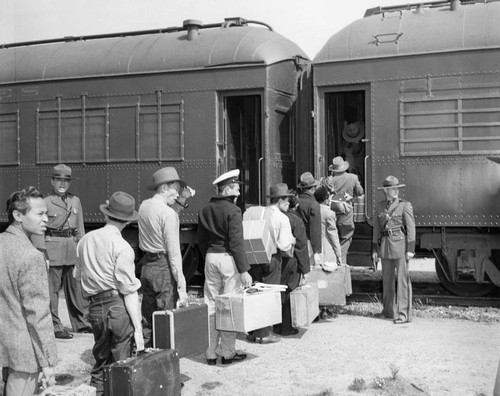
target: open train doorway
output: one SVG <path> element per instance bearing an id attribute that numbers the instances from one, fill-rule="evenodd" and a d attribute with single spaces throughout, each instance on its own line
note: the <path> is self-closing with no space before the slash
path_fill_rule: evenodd
<path id="1" fill-rule="evenodd" d="M 258 205 L 261 201 L 263 167 L 262 152 L 262 122 L 261 96 L 257 94 L 249 95 L 224 95 L 222 100 L 223 112 L 223 126 L 220 130 L 221 135 L 218 144 L 219 150 L 218 155 L 219 175 L 231 169 L 241 169 L 240 179 L 243 183 L 240 190 L 241 194 L 236 204 L 243 210 L 250 205 Z"/>
<path id="2" fill-rule="evenodd" d="M 349 164 L 348 172 L 353 173 L 357 175 L 363 187 L 365 187 L 365 156 L 366 151 L 364 139 L 366 126 L 365 117 L 365 90 L 360 91 L 348 91 L 325 93 L 325 126 L 326 166 L 330 165 L 333 158 L 339 156 L 343 157 Z"/>

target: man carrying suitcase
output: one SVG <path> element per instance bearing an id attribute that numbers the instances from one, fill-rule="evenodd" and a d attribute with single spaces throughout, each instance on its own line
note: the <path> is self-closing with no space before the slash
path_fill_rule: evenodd
<path id="1" fill-rule="evenodd" d="M 106 225 L 85 235 L 78 244 L 77 249 L 78 260 L 75 272 L 76 279 L 80 281 L 84 292 L 90 301 L 89 312 L 89 320 L 91 324 L 95 342 L 93 353 L 96 362 L 91 371 L 91 385 L 97 387 L 97 395 L 102 395 L 104 391 L 103 376 L 104 366 L 131 356 L 132 346 L 132 339 L 134 339 L 137 351 L 144 350 L 144 343 L 141 324 L 141 315 L 137 290 L 142 286 L 140 282 L 135 276 L 134 251 L 121 235 L 121 231 L 131 222 L 136 221 L 138 216 L 135 210 L 135 199 L 125 192 L 115 192 L 107 203 L 99 206 L 101 211 L 105 216 Z"/>
<path id="2" fill-rule="evenodd" d="M 211 202 L 202 208 L 198 216 L 198 238 L 200 251 L 205 259 L 205 278 L 204 293 L 205 301 L 208 306 L 209 322 L 209 347 L 206 352 L 207 363 L 214 366 L 217 362 L 217 357 L 221 356 L 222 364 L 230 364 L 234 361 L 240 361 L 246 359 L 247 355 L 236 353 L 236 332 L 218 331 L 215 326 L 215 296 L 228 293 L 238 289 L 242 286 L 246 287 L 251 285 L 252 279 L 248 272 L 250 266 L 246 258 L 243 239 L 243 231 L 241 210 L 235 205 L 235 201 L 240 194 L 238 177 L 240 172 L 236 169 L 223 174 L 212 183 L 217 186 L 218 194 L 209 201 Z"/>

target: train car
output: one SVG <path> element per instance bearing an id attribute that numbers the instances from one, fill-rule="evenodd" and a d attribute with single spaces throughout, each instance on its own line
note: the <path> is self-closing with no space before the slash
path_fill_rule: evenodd
<path id="1" fill-rule="evenodd" d="M 369 254 L 374 205 L 384 197 L 377 189 L 387 175 L 393 175 L 406 185 L 401 195 L 413 203 L 418 236 L 417 247 L 434 253 L 437 273 L 444 286 L 455 294 L 474 296 L 484 295 L 500 284 L 500 171 L 486 156 L 500 157 L 500 28 L 500 3 L 485 1 L 460 1 L 453 0 L 413 4 L 368 10 L 363 18 L 354 22 L 331 37 L 313 60 L 313 76 L 315 115 L 315 170 L 318 176 L 325 175 L 331 158 L 343 154 L 351 163 L 351 170 L 358 173 L 365 186 L 365 221 L 357 224 L 357 238 L 353 243 L 348 261 L 353 264 L 369 261 Z"/>
<path id="2" fill-rule="evenodd" d="M 98 207 L 116 190 L 126 191 L 135 197 L 137 204 L 152 195 L 147 187 L 155 170 L 174 165 L 180 176 L 197 192 L 181 215 L 185 276 L 190 279 L 199 262 L 196 240 L 197 211 L 216 193 L 211 180 L 234 167 L 240 169 L 244 186 L 238 203 L 242 206 L 262 203 L 269 186 L 282 180 L 292 185 L 297 181 L 295 162 L 311 161 L 308 152 L 312 150 L 312 127 L 307 111 L 297 110 L 311 103 L 309 75 L 311 61 L 297 45 L 272 30 L 267 24 L 238 18 L 228 18 L 223 23 L 206 25 L 196 20 L 186 20 L 183 26 L 156 30 L 49 40 L 0 45 L 0 201 L 4 203 L 12 191 L 32 185 L 47 193 L 50 187 L 48 176 L 56 163 L 67 163 L 79 180 L 73 182 L 70 190 L 82 200 L 86 229 L 98 226 L 105 221 Z M 129 229 L 125 236 L 137 249 L 137 230 Z M 297 130 L 308 131 L 296 151 Z M 8 216 L 2 207 L 0 222 L 5 224 Z"/>

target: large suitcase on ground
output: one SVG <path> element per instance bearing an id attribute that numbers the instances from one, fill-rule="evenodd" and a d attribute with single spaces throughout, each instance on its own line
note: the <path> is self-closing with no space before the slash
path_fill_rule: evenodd
<path id="1" fill-rule="evenodd" d="M 319 291 L 317 285 L 313 283 L 308 284 L 297 288 L 290 293 L 290 303 L 292 324 L 293 328 L 308 327 L 319 314 Z"/>
<path id="2" fill-rule="evenodd" d="M 243 291 L 236 292 L 215 296 L 216 322 L 216 328 L 219 330 L 228 331 L 247 332 L 283 322 L 282 321 L 281 291 L 261 291 L 250 294 Z"/>
<path id="3" fill-rule="evenodd" d="M 317 266 L 313 268 L 308 276 L 308 283 L 312 283 L 316 284 L 319 290 L 319 305 L 337 305 L 341 306 L 346 304 L 346 295 L 352 294 L 351 278 L 349 266 L 345 265 L 341 265 L 332 272 L 326 272 Z"/>
<path id="4" fill-rule="evenodd" d="M 208 321 L 208 308 L 206 304 L 201 304 L 197 305 L 192 305 L 174 310 L 159 311 L 153 312 L 153 348 L 176 349 L 180 357 L 202 352 L 206 350 L 209 344 Z"/>
<path id="5" fill-rule="evenodd" d="M 179 357 L 177 351 L 170 349 L 143 353 L 137 356 L 126 359 L 104 367 L 104 396 L 176 396 L 180 395 L 181 383 L 180 378 Z"/>

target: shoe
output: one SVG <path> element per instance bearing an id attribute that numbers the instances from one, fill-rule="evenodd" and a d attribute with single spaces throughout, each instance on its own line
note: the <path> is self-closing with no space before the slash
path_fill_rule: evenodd
<path id="1" fill-rule="evenodd" d="M 396 324 L 404 324 L 410 322 L 406 320 L 401 318 L 397 318 L 395 319 L 394 319 L 393 323 Z"/>
<path id="2" fill-rule="evenodd" d="M 86 327 L 78 329 L 78 333 L 85 333 L 89 334 L 93 333 L 93 332 L 91 327 Z"/>
<path id="3" fill-rule="evenodd" d="M 216 357 L 215 359 L 207 359 L 207 364 L 211 366 L 212 366 L 216 365 L 217 361 Z"/>
<path id="4" fill-rule="evenodd" d="M 313 321 L 313 323 L 319 322 L 320 318 L 320 315 L 318 315 Z"/>
<path id="5" fill-rule="evenodd" d="M 256 341 L 256 337 L 252 334 L 248 334 L 246 338 L 247 340 L 248 341 L 252 343 L 255 343 Z"/>
<path id="6" fill-rule="evenodd" d="M 65 330 L 60 330 L 62 331 L 57 331 L 53 334 L 55 334 L 55 338 L 62 339 L 71 339 L 73 338 L 73 334 L 70 333 Z"/>
<path id="7" fill-rule="evenodd" d="M 296 335 L 300 332 L 299 331 L 298 329 L 292 329 L 288 331 L 282 331 L 281 334 L 283 336 L 291 336 Z"/>
<path id="8" fill-rule="evenodd" d="M 375 319 L 376 318 L 385 319 L 393 319 L 388 317 L 382 312 L 374 314 Z"/>
<path id="9" fill-rule="evenodd" d="M 231 364 L 235 361 L 241 361 L 246 359 L 247 358 L 247 354 L 241 354 L 235 353 L 232 358 L 227 358 L 227 359 L 223 357 L 221 358 L 222 364 L 228 365 L 226 364 Z"/>
<path id="10" fill-rule="evenodd" d="M 275 343 L 280 341 L 280 337 L 274 334 L 270 333 L 269 336 L 265 337 L 256 337 L 259 343 L 262 344 L 268 344 Z"/>
<path id="11" fill-rule="evenodd" d="M 325 313 L 327 317 L 332 318 L 337 318 L 338 316 L 338 314 L 332 310 L 327 308 L 326 310 L 325 308 Z"/>

